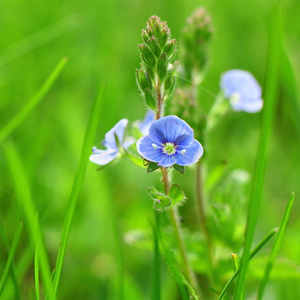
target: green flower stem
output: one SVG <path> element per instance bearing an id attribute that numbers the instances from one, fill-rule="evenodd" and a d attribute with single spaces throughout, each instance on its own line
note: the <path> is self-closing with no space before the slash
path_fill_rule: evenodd
<path id="1" fill-rule="evenodd" d="M 196 291 L 197 293 L 199 290 L 198 283 L 197 283 L 195 275 L 188 261 L 187 256 L 186 250 L 184 245 L 182 233 L 180 226 L 180 221 L 178 212 L 177 207 L 171 207 L 169 210 L 169 214 L 175 235 L 182 261 L 184 273 L 187 279 L 192 285 Z M 170 185 L 168 177 L 167 170 L 165 167 L 162 167 L 163 182 L 165 190 L 165 193 L 168 194 L 169 193 Z"/>

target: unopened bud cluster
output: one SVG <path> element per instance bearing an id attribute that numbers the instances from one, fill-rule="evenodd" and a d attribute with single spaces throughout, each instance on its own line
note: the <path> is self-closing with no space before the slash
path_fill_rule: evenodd
<path id="1" fill-rule="evenodd" d="M 187 79 L 191 81 L 197 81 L 194 83 L 198 84 L 199 78 L 204 71 L 207 65 L 209 55 L 208 54 L 209 43 L 211 39 L 213 30 L 210 17 L 204 8 L 198 8 L 187 20 L 187 22 L 183 30 L 183 44 L 182 55 L 181 59 L 184 70 L 183 76 Z"/>
<path id="2" fill-rule="evenodd" d="M 138 46 L 142 61 L 140 70 L 136 70 L 136 76 L 138 85 L 145 99 L 147 105 L 152 109 L 157 109 L 161 102 L 170 95 L 174 87 L 175 79 L 176 64 L 174 64 L 174 61 L 177 50 L 176 49 L 176 40 L 171 38 L 170 30 L 168 27 L 166 22 L 161 22 L 158 16 L 151 16 L 146 25 L 146 29 L 142 30 L 143 43 Z"/>

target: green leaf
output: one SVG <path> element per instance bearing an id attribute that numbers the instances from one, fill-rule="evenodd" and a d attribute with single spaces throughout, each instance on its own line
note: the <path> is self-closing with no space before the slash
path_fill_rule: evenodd
<path id="1" fill-rule="evenodd" d="M 186 173 L 185 172 L 185 166 L 182 166 L 175 164 L 173 166 L 174 169 L 182 174 Z"/>
<path id="2" fill-rule="evenodd" d="M 164 211 L 167 207 L 171 205 L 172 201 L 172 199 L 166 195 L 160 192 L 154 187 L 149 187 L 148 189 L 149 193 L 154 200 L 155 202 L 155 209 L 159 212 L 160 212 Z"/>
<path id="3" fill-rule="evenodd" d="M 154 162 L 150 162 L 147 168 L 147 172 L 150 173 L 160 168 L 158 165 L 158 163 Z"/>
<path id="4" fill-rule="evenodd" d="M 160 199 L 156 199 L 155 204 L 155 208 L 157 212 L 162 212 L 168 207 L 172 204 L 172 199 L 170 197 L 166 196 L 165 196 Z"/>
<path id="5" fill-rule="evenodd" d="M 198 300 L 199 299 L 196 293 L 193 288 L 189 283 L 182 272 L 179 269 L 176 263 L 173 252 L 165 245 L 160 236 L 161 251 L 169 270 L 171 274 L 171 275 L 178 285 L 184 299 Z M 189 294 L 189 299 L 186 294 L 186 290 L 183 287 L 184 285 L 187 289 Z"/>
<path id="6" fill-rule="evenodd" d="M 172 205 L 178 204 L 179 203 L 185 199 L 185 196 L 181 188 L 178 184 L 173 184 L 170 189 L 169 192 L 168 196 L 172 199 Z"/>

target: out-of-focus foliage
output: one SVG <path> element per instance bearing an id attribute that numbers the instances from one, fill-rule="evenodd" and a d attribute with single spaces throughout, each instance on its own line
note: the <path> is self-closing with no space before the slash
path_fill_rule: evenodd
<path id="1" fill-rule="evenodd" d="M 14 142 L 26 171 L 35 206 L 39 213 L 40 222 L 52 269 L 55 265 L 67 205 L 91 108 L 100 84 L 107 83 L 102 115 L 95 145 L 100 145 L 105 133 L 124 117 L 131 121 L 144 119 L 145 105 L 136 84 L 135 69 L 139 67 L 138 45 L 141 41 L 141 31 L 150 15 L 157 15 L 169 24 L 173 37 L 180 42 L 182 29 L 188 16 L 200 5 L 208 11 L 213 22 L 214 33 L 211 41 L 210 68 L 198 91 L 198 101 L 204 114 L 208 112 L 219 89 L 220 74 L 230 69 L 242 69 L 250 71 L 264 88 L 267 55 L 269 16 L 271 1 L 200 1 L 138 1 L 134 0 L 124 1 L 36 1 L 5 0 L 0 3 L 0 128 L 4 127 L 36 93 L 62 57 L 68 57 L 67 65 L 46 97 L 9 138 Z M 60 299 L 117 299 L 118 254 L 116 245 L 121 244 L 124 273 L 124 292 L 127 299 L 148 299 L 150 294 L 152 243 L 150 225 L 153 221 L 153 205 L 146 188 L 160 185 L 158 171 L 146 174 L 146 170 L 133 165 L 127 159 L 96 172 L 96 165 L 89 163 L 83 188 L 80 194 L 66 254 L 58 295 Z M 246 182 L 241 191 L 234 184 L 241 178 L 231 170 L 245 170 L 243 174 L 253 174 L 261 115 L 249 115 L 243 112 L 226 114 L 212 130 L 206 141 L 208 145 L 206 172 L 210 179 L 204 185 L 210 198 L 211 227 L 228 243 L 218 245 L 219 268 L 223 270 L 224 278 L 218 278 L 220 291 L 231 274 L 231 252 L 240 250 L 243 225 L 246 215 L 249 186 Z M 298 196 L 300 177 L 300 134 L 298 125 L 300 73 L 299 46 L 300 25 L 299 21 L 300 3 L 295 0 L 288 0 L 282 5 L 285 54 L 281 67 L 275 126 L 268 161 L 263 201 L 255 242 L 259 241 L 271 228 L 278 226 L 288 196 L 293 189 Z M 299 282 L 300 222 L 298 216 L 300 205 L 296 202 L 280 253 L 271 276 L 271 284 L 265 292 L 266 299 L 293 299 L 300 294 Z M 194 231 L 198 228 L 194 208 L 194 168 L 186 168 L 185 175 L 173 171 L 173 179 L 185 191 L 185 205 L 179 208 L 183 216 L 183 225 L 190 228 L 185 237 L 188 251 L 193 265 L 199 273 L 207 267 L 201 259 L 203 236 Z M 15 188 L 2 147 L 0 153 L 0 222 L 10 246 L 23 212 L 19 205 Z M 29 242 L 28 231 L 23 230 L 15 256 L 15 264 L 22 298 L 30 298 L 34 293 L 33 270 L 33 245 Z M 250 287 L 256 287 L 269 251 L 269 243 L 265 251 L 254 260 L 249 269 Z M 163 299 L 175 299 L 178 291 L 166 268 L 162 271 Z M 0 240 L 0 273 L 4 269 L 8 255 L 2 240 Z M 13 284 L 10 278 L 3 294 L 3 299 L 13 299 Z M 163 218 L 160 226 L 170 226 Z M 171 234 L 165 237 L 173 245 Z M 233 232 L 229 226 L 237 226 Z M 219 213 L 218 222 L 213 222 Z"/>

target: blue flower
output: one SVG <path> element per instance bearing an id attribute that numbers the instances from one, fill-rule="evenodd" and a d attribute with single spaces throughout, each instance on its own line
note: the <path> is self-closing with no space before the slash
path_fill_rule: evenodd
<path id="1" fill-rule="evenodd" d="M 115 159 L 119 154 L 121 146 L 126 149 L 135 142 L 132 138 L 124 138 L 125 134 L 125 130 L 128 123 L 128 119 L 122 119 L 109 131 L 105 134 L 105 139 L 102 144 L 108 149 L 103 150 L 93 147 L 92 150 L 93 154 L 89 157 L 90 161 L 99 165 L 105 165 L 109 163 Z M 119 143 L 119 148 L 116 140 L 116 136 Z"/>
<path id="2" fill-rule="evenodd" d="M 192 128 L 184 121 L 176 116 L 171 115 L 159 119 L 153 122 L 149 130 L 149 134 L 141 138 L 137 141 L 137 150 L 139 154 L 147 160 L 154 162 L 158 162 L 158 166 L 169 167 L 174 164 L 177 164 L 183 166 L 192 164 L 198 161 L 203 154 L 203 147 L 198 141 L 194 139 L 194 133 Z"/>
<path id="3" fill-rule="evenodd" d="M 251 113 L 257 112 L 261 110 L 263 106 L 263 101 L 261 98 L 262 93 L 260 85 L 258 83 L 251 73 L 241 70 L 231 70 L 224 73 L 221 78 L 221 87 L 224 91 L 225 97 L 230 99 L 230 103 L 233 109 L 237 111 L 243 111 Z"/>
<path id="4" fill-rule="evenodd" d="M 137 125 L 140 131 L 143 135 L 147 135 L 149 134 L 149 130 L 151 125 L 155 119 L 155 116 L 153 111 L 152 110 L 148 110 L 145 116 L 145 117 L 142 122 L 139 121 Z"/>

